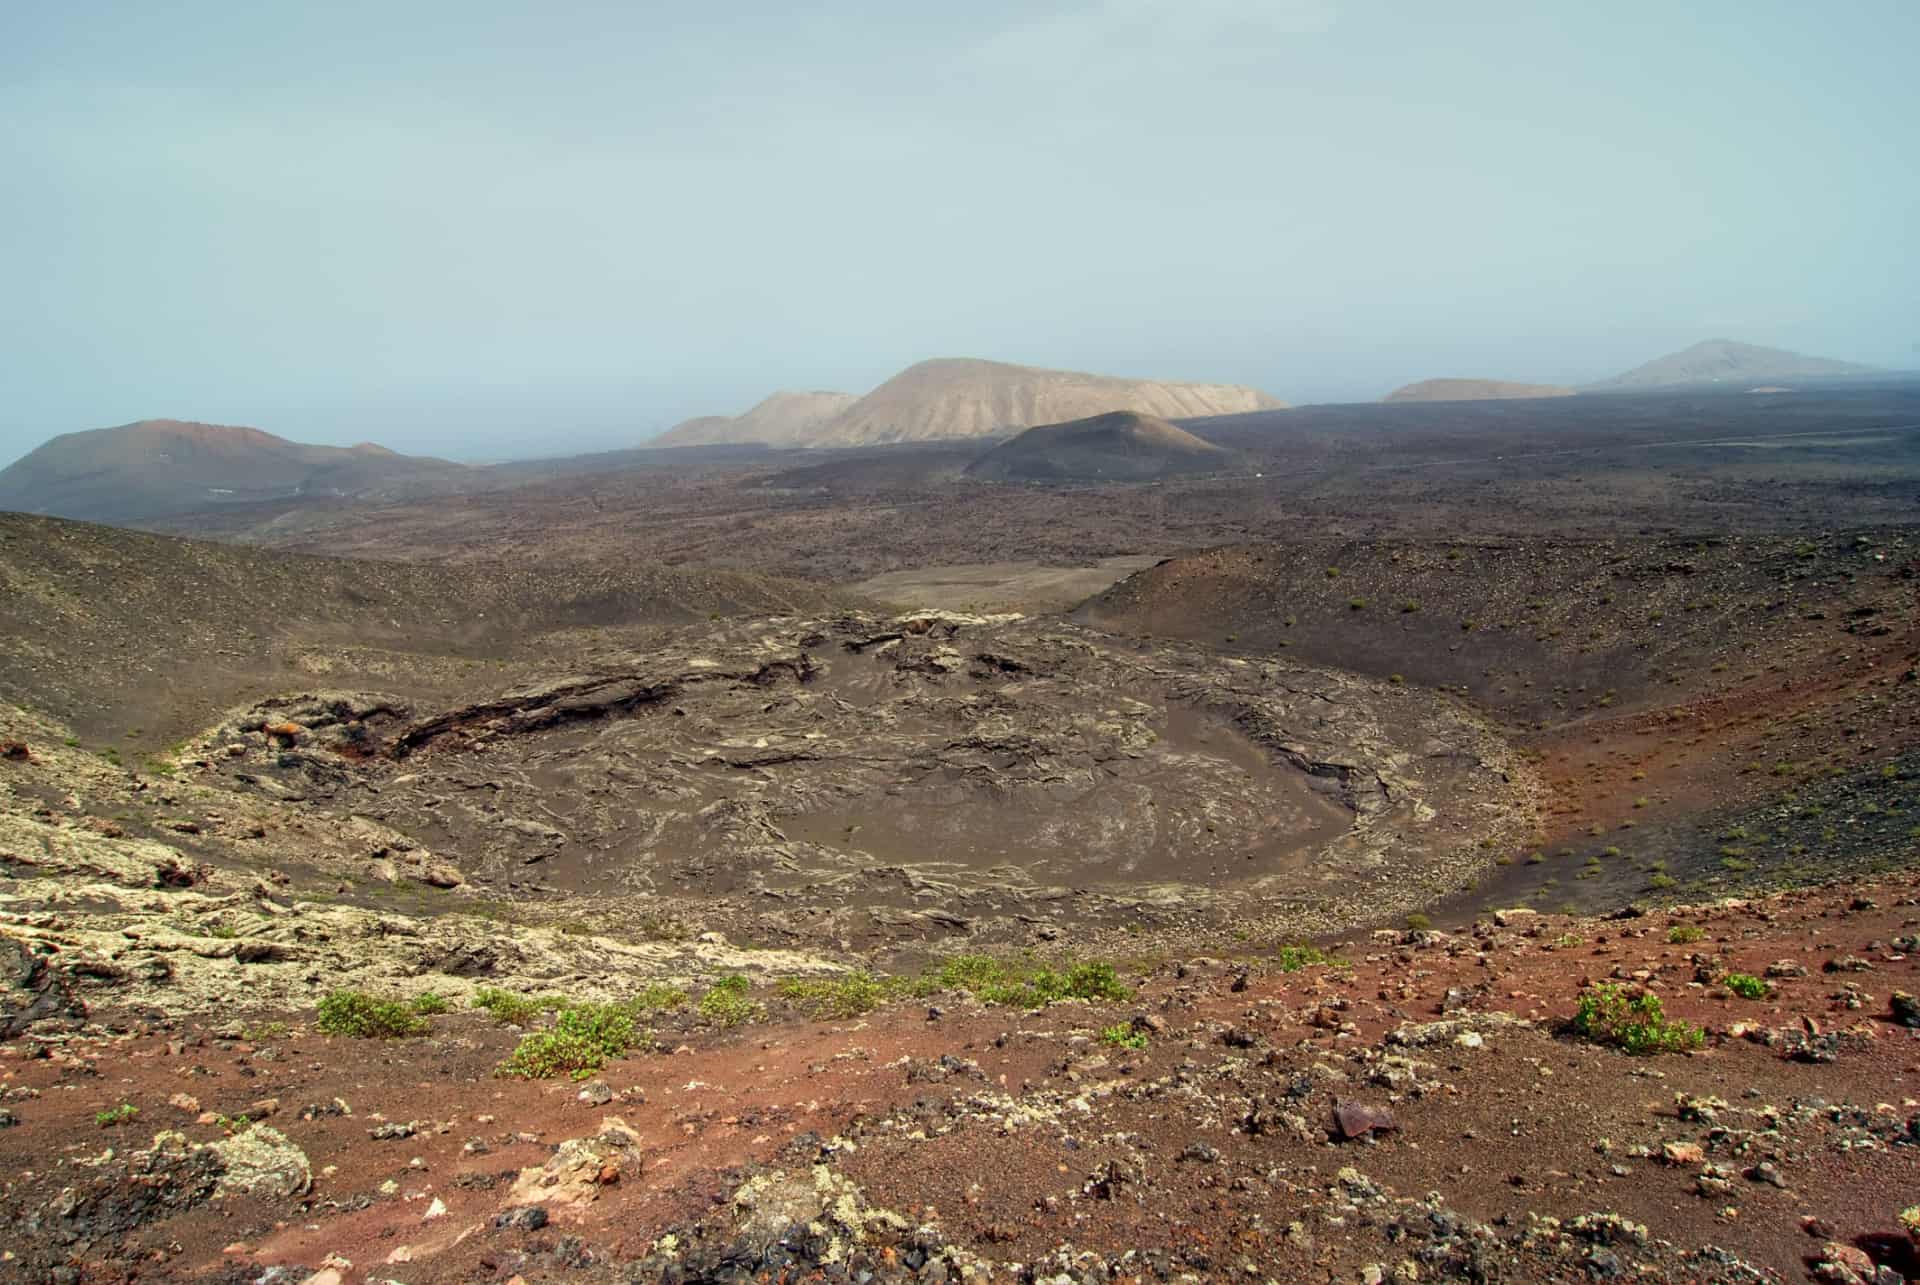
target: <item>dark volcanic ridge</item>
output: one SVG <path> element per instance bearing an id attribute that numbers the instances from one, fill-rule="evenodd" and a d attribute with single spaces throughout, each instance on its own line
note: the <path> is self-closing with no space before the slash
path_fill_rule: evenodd
<path id="1" fill-rule="evenodd" d="M 344 448 L 297 443 L 257 429 L 160 419 L 57 436 L 0 472 L 0 509 L 106 521 L 136 521 L 222 505 L 301 497 L 399 498 L 407 494 L 457 485 L 471 469 L 447 461 L 402 455 L 370 443 Z"/>
<path id="2" fill-rule="evenodd" d="M 188 540 L 58 519 L 0 513 L 0 697 L 63 720 L 90 739 L 100 735 L 132 752 L 203 726 L 207 711 L 249 695 L 360 676 L 391 684 L 398 675 L 441 691 L 516 655 L 542 656 L 552 635 L 613 628 L 669 626 L 733 614 L 819 610 L 845 600 L 825 586 L 737 571 L 664 568 L 629 558 L 532 567 L 509 561 L 438 563 L 347 560 Z"/>
<path id="3" fill-rule="evenodd" d="M 986 453 L 966 468 L 965 475 L 982 481 L 1145 481 L 1177 474 L 1218 471 L 1236 461 L 1234 455 L 1159 417 L 1121 410 L 1063 423 L 1031 428 Z"/>

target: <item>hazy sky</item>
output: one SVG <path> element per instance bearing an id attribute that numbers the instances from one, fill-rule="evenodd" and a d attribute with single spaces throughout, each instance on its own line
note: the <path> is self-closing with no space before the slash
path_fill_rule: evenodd
<path id="1" fill-rule="evenodd" d="M 1357 399 L 1434 374 L 1585 381 L 1706 337 L 1724 336 L 1879 364 L 1920 366 L 1919 4 L 1906 0 L 1590 3 L 1346 0 L 1099 0 L 1014 4 L 431 0 L 7 0 L 0 4 L 0 464 L 55 433 L 161 415 L 255 425 L 300 438 L 480 456 L 632 443 L 690 414 L 736 412 L 779 386 L 864 390 L 915 359 L 962 354 L 1131 375 L 1254 383 L 1287 400 Z"/>

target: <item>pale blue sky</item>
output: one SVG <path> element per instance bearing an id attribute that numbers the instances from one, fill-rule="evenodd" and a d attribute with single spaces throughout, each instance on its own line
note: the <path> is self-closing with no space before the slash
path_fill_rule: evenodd
<path id="1" fill-rule="evenodd" d="M 1297 401 L 1372 397 L 1405 380 L 1444 374 L 1585 381 L 1705 337 L 1729 337 L 1879 364 L 1920 366 L 1920 165 L 1919 5 L 1907 0 L 1585 3 L 1351 0 L 1071 0 L 1060 3 L 683 3 L 467 0 L 13 0 L 0 6 L 0 387 L 0 463 L 55 433 L 160 415 L 252 424 L 299 438 L 478 456 L 633 443 L 689 414 L 738 411 L 779 386 L 864 389 L 923 356 L 968 355 L 1142 376 L 1248 382 Z"/>

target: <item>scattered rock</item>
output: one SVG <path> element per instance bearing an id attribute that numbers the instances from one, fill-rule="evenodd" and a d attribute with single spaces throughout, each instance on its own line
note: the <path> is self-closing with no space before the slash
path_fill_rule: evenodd
<path id="1" fill-rule="evenodd" d="M 1390 1111 L 1383 1107 L 1377 1107 L 1347 1099 L 1337 1099 L 1334 1106 L 1334 1123 L 1336 1136 L 1342 1140 L 1353 1140 L 1377 1132 L 1396 1131 L 1399 1127 Z"/>
<path id="2" fill-rule="evenodd" d="M 264 1124 L 257 1124 L 233 1136 L 210 1144 L 210 1149 L 219 1157 L 223 1170 L 219 1178 L 219 1190 L 223 1193 L 285 1198 L 304 1194 L 312 1185 L 311 1167 L 307 1155 L 277 1130 Z"/>
<path id="3" fill-rule="evenodd" d="M 539 1205 L 514 1206 L 497 1215 L 494 1220 L 494 1225 L 500 1228 L 536 1231 L 548 1225 L 548 1215 L 546 1209 Z"/>
<path id="4" fill-rule="evenodd" d="M 466 881 L 462 872 L 451 863 L 444 860 L 434 859 L 423 864 L 420 873 L 421 881 L 431 886 L 441 888 L 454 888 L 463 885 Z"/>

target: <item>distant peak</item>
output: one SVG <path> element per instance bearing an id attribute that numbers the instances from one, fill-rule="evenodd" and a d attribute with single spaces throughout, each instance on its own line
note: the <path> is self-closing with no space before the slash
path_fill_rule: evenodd
<path id="1" fill-rule="evenodd" d="M 1713 338 L 1653 360 L 1594 386 L 1605 388 L 1644 388 L 1790 378 L 1847 376 L 1872 373 L 1871 367 L 1723 338 Z"/>

